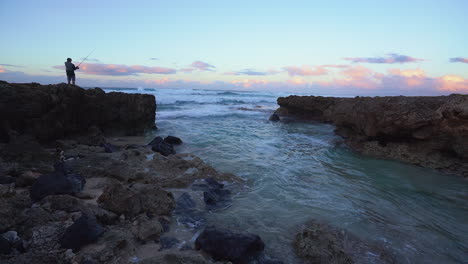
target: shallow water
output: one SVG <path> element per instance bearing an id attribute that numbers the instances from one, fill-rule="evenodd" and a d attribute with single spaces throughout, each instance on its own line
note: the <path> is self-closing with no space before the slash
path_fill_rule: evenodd
<path id="1" fill-rule="evenodd" d="M 370 158 L 357 154 L 345 147 L 333 132 L 333 125 L 300 122 L 278 123 L 268 122 L 268 116 L 277 108 L 276 98 L 287 94 L 259 92 L 211 91 L 186 89 L 176 90 L 164 90 L 134 89 L 121 91 L 132 93 L 148 93 L 156 95 L 158 105 L 157 116 L 158 136 L 174 135 L 184 139 L 184 144 L 176 151 L 193 153 L 220 171 L 234 173 L 248 180 L 247 188 L 234 195 L 232 204 L 229 208 L 208 214 L 208 222 L 259 234 L 266 243 L 266 252 L 288 263 L 298 263 L 290 246 L 294 235 L 301 225 L 310 219 L 322 220 L 340 228 L 344 228 L 364 240 L 381 245 L 395 256 L 399 263 L 462 263 L 468 260 L 468 182 L 456 176 L 443 174 L 419 167 L 396 162 Z"/>

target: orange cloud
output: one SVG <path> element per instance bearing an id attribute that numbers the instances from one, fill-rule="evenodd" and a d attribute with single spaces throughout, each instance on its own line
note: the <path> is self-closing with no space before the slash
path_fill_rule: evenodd
<path id="1" fill-rule="evenodd" d="M 420 69 L 409 69 L 405 70 L 395 69 L 390 69 L 388 72 L 392 75 L 404 77 L 405 81 L 405 82 L 408 86 L 413 87 L 422 85 L 425 81 L 426 79 L 426 75 L 424 70 Z"/>
<path id="2" fill-rule="evenodd" d="M 437 87 L 438 89 L 443 91 L 458 92 L 468 92 L 468 80 L 456 75 L 447 75 L 440 77 L 437 81 L 438 85 Z"/>
<path id="3" fill-rule="evenodd" d="M 0 66 L 0 73 L 6 72 L 5 68 L 2 66 Z"/>

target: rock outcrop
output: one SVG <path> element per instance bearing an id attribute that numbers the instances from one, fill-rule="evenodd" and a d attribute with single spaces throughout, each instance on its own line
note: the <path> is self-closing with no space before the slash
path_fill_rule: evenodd
<path id="1" fill-rule="evenodd" d="M 425 97 L 406 97 L 402 96 L 388 97 L 367 97 L 345 98 L 305 96 L 296 96 L 280 97 L 277 101 L 280 107 L 275 113 L 285 116 L 293 116 L 316 121 L 332 123 L 337 126 L 335 132 L 344 138 L 346 143 L 354 149 L 365 154 L 382 158 L 389 158 L 461 175 L 468 178 L 468 95 L 453 95 L 447 96 Z"/>
<path id="2" fill-rule="evenodd" d="M 16 84 L 0 81 L 0 141 L 7 142 L 14 133 L 31 135 L 40 141 L 48 141 L 84 133 L 91 127 L 96 127 L 105 133 L 132 135 L 140 134 L 155 126 L 155 116 L 156 104 L 154 95 L 140 94 L 129 94 L 113 92 L 107 93 L 98 88 L 90 89 L 84 89 L 77 86 L 70 86 L 64 83 L 55 85 L 41 85 L 36 83 L 24 84 Z"/>

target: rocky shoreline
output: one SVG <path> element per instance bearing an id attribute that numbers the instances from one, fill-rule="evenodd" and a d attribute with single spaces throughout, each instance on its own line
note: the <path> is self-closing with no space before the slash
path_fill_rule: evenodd
<path id="1" fill-rule="evenodd" d="M 54 263 L 90 264 L 103 263 L 235 263 L 277 264 L 281 262 L 264 253 L 265 244 L 259 236 L 239 230 L 228 230 L 208 225 L 206 215 L 215 210 L 223 210 L 230 205 L 233 190 L 244 184 L 242 179 L 230 173 L 220 173 L 192 154 L 176 154 L 177 146 L 184 142 L 175 136 L 157 137 L 150 141 L 142 135 L 155 128 L 156 101 L 153 95 L 106 93 L 99 88 L 89 89 L 66 85 L 12 84 L 0 81 L 0 263 Z M 328 226 L 308 224 L 299 234 L 293 244 L 297 254 L 305 263 L 315 263 L 317 259 L 328 261 L 339 259 L 343 263 L 352 263 L 360 259 L 344 249 L 344 237 Z M 383 251 L 369 249 L 381 261 L 387 262 L 387 258 Z M 319 237 L 314 236 L 312 230 L 319 231 Z M 333 246 L 333 253 L 328 250 L 329 246 Z M 183 232 L 184 238 L 176 237 Z"/>
<path id="2" fill-rule="evenodd" d="M 376 157 L 401 161 L 463 176 L 468 178 L 468 96 L 454 94 L 449 96 L 417 97 L 394 96 L 390 97 L 366 97 L 344 98 L 312 96 L 296 96 L 280 97 L 277 101 L 280 107 L 276 112 L 279 116 L 286 116 L 322 122 L 333 123 L 336 127 L 335 132 L 344 138 L 346 144 L 361 153 Z"/>

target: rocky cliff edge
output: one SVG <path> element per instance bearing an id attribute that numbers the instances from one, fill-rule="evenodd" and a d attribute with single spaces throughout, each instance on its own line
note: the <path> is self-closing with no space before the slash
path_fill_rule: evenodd
<path id="1" fill-rule="evenodd" d="M 280 97 L 277 101 L 280 106 L 276 113 L 285 116 L 293 116 L 311 120 L 332 123 L 337 126 L 335 132 L 344 138 L 346 143 L 354 149 L 362 153 L 373 156 L 398 160 L 468 177 L 468 95 L 459 95 L 455 94 L 447 96 L 423 97 L 407 97 L 403 96 L 385 97 L 366 97 L 344 98 L 308 96 L 296 96 Z"/>

